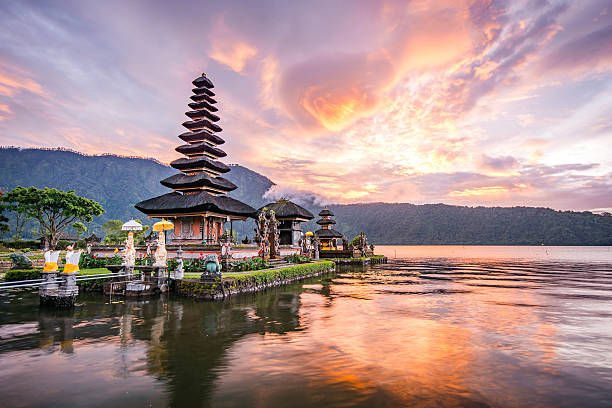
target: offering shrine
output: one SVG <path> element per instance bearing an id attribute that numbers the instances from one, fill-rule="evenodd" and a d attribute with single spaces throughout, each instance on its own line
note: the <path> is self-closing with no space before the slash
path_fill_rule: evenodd
<path id="1" fill-rule="evenodd" d="M 321 244 L 321 250 L 337 250 L 337 239 L 344 237 L 341 233 L 331 228 L 331 227 L 337 223 L 331 218 L 335 215 L 326 207 L 318 214 L 322 218 L 315 222 L 322 227 L 314 233 L 319 240 Z"/>
<path id="2" fill-rule="evenodd" d="M 275 202 L 267 204 L 258 210 L 258 215 L 265 211 L 266 215 L 273 211 L 278 222 L 279 238 L 280 245 L 288 245 L 296 247 L 300 247 L 300 240 L 302 236 L 301 223 L 313 219 L 314 215 L 302 207 L 292 202 L 285 199 L 280 199 Z"/>
<path id="3" fill-rule="evenodd" d="M 177 244 L 197 243 L 208 244 L 218 244 L 225 235 L 224 223 L 236 220 L 244 220 L 255 215 L 256 211 L 248 205 L 225 195 L 238 187 L 221 176 L 231 170 L 228 166 L 217 160 L 227 155 L 219 146 L 226 142 L 217 134 L 223 130 L 215 123 L 221 119 L 217 115 L 215 93 L 211 90 L 214 86 L 210 79 L 203 74 L 192 82 L 195 87 L 191 96 L 192 102 L 187 105 L 193 110 L 184 113 L 191 119 L 182 124 L 188 131 L 178 136 L 185 144 L 178 146 L 175 150 L 185 156 L 169 164 L 180 172 L 161 181 L 161 184 L 175 191 L 140 202 L 134 206 L 150 218 L 167 218 L 173 221 L 175 230 L 167 235 L 171 242 Z"/>

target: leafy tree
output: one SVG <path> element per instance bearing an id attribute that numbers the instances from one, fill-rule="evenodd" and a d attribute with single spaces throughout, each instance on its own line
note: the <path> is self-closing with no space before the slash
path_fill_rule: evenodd
<path id="1" fill-rule="evenodd" d="M 78 221 L 73 224 L 72 223 L 72 227 L 75 232 L 79 238 L 87 232 L 87 228 L 83 222 L 79 221 Z"/>
<path id="2" fill-rule="evenodd" d="M 8 201 L 19 208 L 25 215 L 38 221 L 40 225 L 40 230 L 50 249 L 55 249 L 60 236 L 66 229 L 76 221 L 92 222 L 93 216 L 100 216 L 104 211 L 101 205 L 95 201 L 77 195 L 72 191 L 64 191 L 48 188 L 40 189 L 33 187 L 26 188 L 19 186 L 7 194 Z"/>
<path id="3" fill-rule="evenodd" d="M 10 229 L 8 223 L 9 219 L 5 216 L 4 217 L 3 213 L 6 208 L 6 206 L 0 205 L 0 236 L 4 238 L 4 234 L 10 232 Z M 4 194 L 1 189 L 0 192 L 0 199 L 2 199 Z"/>
<path id="4" fill-rule="evenodd" d="M 14 240 L 21 240 L 21 237 L 25 223 L 30 217 L 27 206 L 20 199 L 20 191 L 16 188 L 1 197 L 2 202 L 7 203 L 4 207 L 9 211 L 13 212 L 15 220 L 14 226 Z"/>

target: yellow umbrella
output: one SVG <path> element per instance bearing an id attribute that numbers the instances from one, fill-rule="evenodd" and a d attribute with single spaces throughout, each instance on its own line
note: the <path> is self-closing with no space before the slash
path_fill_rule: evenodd
<path id="1" fill-rule="evenodd" d="M 314 235 L 313 232 L 309 231 L 304 234 L 307 236 L 312 236 Z"/>
<path id="2" fill-rule="evenodd" d="M 162 218 L 162 220 L 158 222 L 153 225 L 153 231 L 159 232 L 162 231 L 174 229 L 174 227 L 173 223 Z"/>

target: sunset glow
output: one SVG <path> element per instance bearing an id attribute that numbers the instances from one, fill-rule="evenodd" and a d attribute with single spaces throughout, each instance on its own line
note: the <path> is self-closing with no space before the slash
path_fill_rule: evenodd
<path id="1" fill-rule="evenodd" d="M 510 2 L 480 1 L 387 1 L 351 2 L 195 2 L 178 7 L 168 2 L 85 2 L 65 3 L 3 2 L 0 9 L 0 144 L 24 147 L 65 147 L 92 154 L 107 152 L 152 157 L 167 163 L 179 157 L 175 151 L 194 77 L 204 72 L 214 81 L 228 158 L 263 174 L 278 184 L 269 195 L 294 197 L 314 193 L 323 202 L 392 202 L 545 206 L 557 209 L 598 210 L 612 207 L 612 19 L 609 1 L 572 2 L 559 0 Z"/>

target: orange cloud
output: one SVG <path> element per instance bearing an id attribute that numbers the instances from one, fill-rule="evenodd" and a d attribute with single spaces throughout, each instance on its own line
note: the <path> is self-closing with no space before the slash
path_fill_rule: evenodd
<path id="1" fill-rule="evenodd" d="M 499 186 L 488 186 L 484 187 L 480 187 L 458 191 L 451 191 L 447 196 L 454 197 L 467 197 L 490 196 L 496 196 L 503 195 L 509 193 L 509 189 L 507 187 Z"/>
<path id="2" fill-rule="evenodd" d="M 4 104 L 0 104 L 0 121 L 8 119 L 13 113 L 8 105 Z"/>
<path id="3" fill-rule="evenodd" d="M 242 72 L 247 62 L 255 56 L 258 52 L 257 48 L 238 37 L 237 33 L 229 28 L 225 23 L 222 15 L 217 21 L 210 36 L 211 46 L 211 50 L 209 56 L 220 63 L 228 66 L 234 71 L 238 73 Z"/>
<path id="4" fill-rule="evenodd" d="M 22 77 L 22 76 L 2 70 L 0 70 L 0 95 L 11 97 L 23 91 L 28 91 L 39 95 L 44 96 L 44 92 L 42 86 L 38 83 L 31 79 Z"/>

